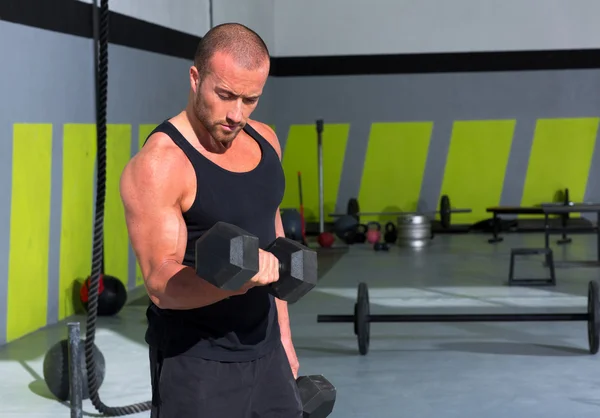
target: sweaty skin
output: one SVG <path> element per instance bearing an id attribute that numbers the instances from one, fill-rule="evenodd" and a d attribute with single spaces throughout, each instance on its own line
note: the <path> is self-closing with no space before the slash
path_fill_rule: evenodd
<path id="1" fill-rule="evenodd" d="M 228 291 L 217 288 L 196 275 L 195 270 L 182 264 L 187 242 L 187 229 L 182 214 L 188 210 L 195 199 L 196 177 L 191 163 L 179 148 L 164 133 L 157 133 L 149 137 L 145 145 L 130 161 L 123 171 L 120 186 L 130 240 L 140 266 L 148 295 L 158 308 L 185 310 L 206 306 L 227 298 L 242 294 L 252 287 L 266 285 L 279 279 L 278 260 L 271 254 L 261 250 L 259 257 L 260 271 L 248 284 L 237 291 Z M 272 145 L 281 159 L 281 148 L 276 135 L 268 125 L 249 119 L 256 106 L 269 72 L 268 62 L 258 69 L 249 70 L 237 65 L 234 58 L 218 51 L 211 61 L 211 70 L 202 79 L 194 66 L 190 67 L 190 94 L 186 109 L 169 120 L 201 154 L 223 168 L 233 172 L 247 172 L 257 166 L 261 157 L 260 146 L 241 129 L 248 123 Z M 286 302 L 276 299 L 282 341 L 295 377 L 299 367 L 292 341 Z M 284 236 L 279 210 L 277 209 L 275 227 L 277 236 Z"/>

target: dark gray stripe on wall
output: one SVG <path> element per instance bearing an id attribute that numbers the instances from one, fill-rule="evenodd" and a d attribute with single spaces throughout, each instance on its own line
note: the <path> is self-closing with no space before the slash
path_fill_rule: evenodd
<path id="1" fill-rule="evenodd" d="M 5 112 L 0 112 L 0 196 L 5 197 L 0 200 L 0 236 L 0 346 L 6 342 L 7 338 L 7 318 L 8 286 L 8 268 L 10 245 L 10 231 L 11 197 L 12 186 L 11 182 L 12 176 L 12 136 L 13 138 L 12 124 Z"/>
<path id="2" fill-rule="evenodd" d="M 532 144 L 536 127 L 536 120 L 524 118 L 516 121 L 509 157 L 506 168 L 502 192 L 499 205 L 506 206 L 520 206 L 524 189 L 527 173 Z M 512 216 L 502 216 L 508 218 L 516 218 L 516 215 Z"/>
<path id="3" fill-rule="evenodd" d="M 454 120 L 436 119 L 433 125 L 427 158 L 423 176 L 419 200 L 417 210 L 424 212 L 436 211 L 442 186 L 446 162 L 452 134 Z"/>
<path id="4" fill-rule="evenodd" d="M 48 287 L 47 322 L 52 323 L 58 320 L 59 310 L 60 266 L 60 254 L 62 207 L 63 159 L 62 145 L 63 141 L 63 124 L 53 124 L 52 137 L 52 166 L 50 216 L 50 235 L 48 275 Z"/>
<path id="5" fill-rule="evenodd" d="M 361 182 L 370 135 L 371 125 L 368 121 L 358 121 L 350 124 L 347 143 L 340 181 L 335 209 L 337 213 L 345 213 L 347 209 L 347 203 L 350 198 L 358 198 L 360 190 Z"/>
<path id="6" fill-rule="evenodd" d="M 584 197 L 585 201 L 600 202 L 600 127 L 597 132 L 595 146 L 591 161 L 591 165 L 588 177 L 586 191 Z M 581 216 L 588 219 L 593 222 L 597 221 L 597 214 L 583 213 Z"/>

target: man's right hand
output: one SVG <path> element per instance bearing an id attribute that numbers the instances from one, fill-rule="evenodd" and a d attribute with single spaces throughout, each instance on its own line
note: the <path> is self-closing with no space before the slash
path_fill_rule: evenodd
<path id="1" fill-rule="evenodd" d="M 276 256 L 269 252 L 259 249 L 259 272 L 254 276 L 235 293 L 237 295 L 245 294 L 248 290 L 256 286 L 265 286 L 277 281 L 279 278 L 279 261 Z"/>

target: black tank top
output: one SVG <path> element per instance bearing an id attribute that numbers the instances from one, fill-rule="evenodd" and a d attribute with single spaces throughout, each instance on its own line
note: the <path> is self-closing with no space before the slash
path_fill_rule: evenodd
<path id="1" fill-rule="evenodd" d="M 195 200 L 183 217 L 187 227 L 188 239 L 183 264 L 194 268 L 195 260 L 195 241 L 218 221 L 234 224 L 259 238 L 261 248 L 265 248 L 276 238 L 275 223 L 276 212 L 283 198 L 285 186 L 285 179 L 279 156 L 269 142 L 247 124 L 243 130 L 257 142 L 263 154 L 257 167 L 248 172 L 239 173 L 228 171 L 205 157 L 192 146 L 170 122 L 165 121 L 151 133 L 162 132 L 169 136 L 185 154 L 193 166 L 196 175 L 197 187 Z M 233 297 L 205 307 L 189 310 L 169 310 L 161 309 L 151 303 L 147 311 L 148 325 L 146 336 L 147 343 L 160 349 L 167 355 L 185 354 L 220 361 L 250 361 L 267 353 L 279 342 L 280 332 L 275 301 L 265 287 L 255 287 L 243 295 Z"/>

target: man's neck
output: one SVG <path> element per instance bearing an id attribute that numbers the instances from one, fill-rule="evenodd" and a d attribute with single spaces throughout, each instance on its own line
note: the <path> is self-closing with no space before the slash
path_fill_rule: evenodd
<path id="1" fill-rule="evenodd" d="M 215 140 L 206 129 L 202 123 L 196 118 L 193 112 L 186 108 L 183 113 L 183 116 L 194 134 L 194 136 L 191 140 L 196 140 L 206 151 L 217 154 L 223 154 L 230 148 L 231 144 L 224 145 Z"/>

